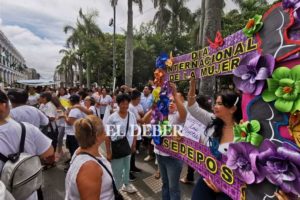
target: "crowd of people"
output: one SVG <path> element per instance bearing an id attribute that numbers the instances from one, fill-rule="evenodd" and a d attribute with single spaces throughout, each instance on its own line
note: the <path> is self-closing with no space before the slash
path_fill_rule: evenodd
<path id="1" fill-rule="evenodd" d="M 148 152 L 143 161 L 157 160 L 158 168 L 155 177 L 162 180 L 162 200 L 177 200 L 181 198 L 180 182 L 185 183 L 194 183 L 194 169 L 188 166 L 188 173 L 185 178 L 179 179 L 183 166 L 183 162 L 159 150 L 146 133 L 138 131 L 137 126 L 151 123 L 152 117 L 152 111 L 153 97 L 151 93 L 153 88 L 147 84 L 140 93 L 137 89 L 124 86 L 112 93 L 106 88 L 95 88 L 91 90 L 81 88 L 59 89 L 29 87 L 25 90 L 16 89 L 5 92 L 0 91 L 0 153 L 7 157 L 18 152 L 22 129 L 21 124 L 25 124 L 26 134 L 24 152 L 40 156 L 45 170 L 53 167 L 65 154 L 64 141 L 70 155 L 65 167 L 66 176 L 65 183 L 65 199 L 92 199 L 122 199 L 120 192 L 134 193 L 138 191 L 130 182 L 136 180 L 135 173 L 143 172 L 135 163 L 136 154 L 140 152 L 142 144 Z M 233 140 L 233 126 L 242 119 L 241 102 L 241 96 L 233 90 L 222 91 L 213 101 L 203 95 L 197 97 L 195 80 L 191 80 L 188 94 L 178 91 L 174 83 L 170 83 L 171 91 L 168 119 L 170 125 L 183 125 L 190 114 L 206 127 L 198 141 L 211 147 L 211 143 L 218 144 L 212 146 L 221 154 L 226 154 L 229 145 Z M 210 200 L 225 200 L 231 198 L 217 188 L 209 178 L 205 179 L 200 176 L 193 190 L 192 199 L 197 200 L 201 199 Z M 289 198 L 280 191 L 275 194 L 279 200 L 286 200 Z M 41 194 L 37 191 L 31 194 L 27 199 L 39 199 Z M 105 145 L 106 153 L 105 157 L 99 150 L 101 144 Z M 0 173 L 6 163 L 0 159 Z M 214 102 L 213 107 L 210 102 Z"/>

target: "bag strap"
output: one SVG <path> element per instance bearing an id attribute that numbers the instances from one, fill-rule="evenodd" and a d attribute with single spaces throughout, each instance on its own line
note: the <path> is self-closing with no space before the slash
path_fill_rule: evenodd
<path id="1" fill-rule="evenodd" d="M 26 129 L 24 124 L 20 122 L 19 124 L 21 125 L 22 133 L 21 134 L 21 138 L 19 150 L 19 153 L 23 153 L 24 151 L 25 140 L 26 134 Z"/>
<path id="2" fill-rule="evenodd" d="M 129 127 L 129 123 L 130 113 L 128 111 L 128 117 L 127 121 L 126 132 L 125 136 L 126 138 L 127 134 Z"/>
<path id="3" fill-rule="evenodd" d="M 94 107 L 96 112 L 96 116 L 99 117 L 98 112 L 96 107 Z"/>
<path id="4" fill-rule="evenodd" d="M 108 170 L 107 166 L 100 160 L 98 159 L 94 156 L 89 153 L 85 152 L 80 152 L 82 153 L 78 153 L 82 155 L 87 155 L 95 159 L 107 172 L 111 178 L 112 180 L 113 190 L 115 195 L 120 193 L 118 191 L 118 190 L 115 183 L 112 173 Z"/>
<path id="5" fill-rule="evenodd" d="M 9 160 L 16 161 L 19 157 L 20 154 L 24 152 L 25 139 L 26 135 L 26 129 L 24 124 L 20 122 L 19 123 L 21 127 L 21 138 L 20 142 L 19 149 L 18 153 L 9 155 L 9 157 L 5 156 L 1 153 L 0 154 L 0 160 L 4 162 L 5 163 Z"/>

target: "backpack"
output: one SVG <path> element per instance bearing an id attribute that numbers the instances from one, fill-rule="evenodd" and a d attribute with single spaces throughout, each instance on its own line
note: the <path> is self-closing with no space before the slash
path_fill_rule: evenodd
<path id="1" fill-rule="evenodd" d="M 0 158 L 4 163 L 4 165 L 1 174 L 1 180 L 4 184 L 9 192 L 13 195 L 15 199 L 22 200 L 27 198 L 36 191 L 40 189 L 42 185 L 42 167 L 39 156 L 33 156 L 29 154 L 24 152 L 24 146 L 26 134 L 26 130 L 24 124 L 20 123 L 22 130 L 21 139 L 18 153 L 8 155 L 7 157 L 0 153 Z"/>
<path id="2" fill-rule="evenodd" d="M 15 198 L 8 192 L 10 191 L 7 191 L 5 186 L 0 180 L 0 199 L 3 200 L 15 200 Z"/>

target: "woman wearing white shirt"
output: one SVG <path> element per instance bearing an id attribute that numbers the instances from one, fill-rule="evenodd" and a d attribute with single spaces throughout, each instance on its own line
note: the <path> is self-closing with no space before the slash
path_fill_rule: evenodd
<path id="1" fill-rule="evenodd" d="M 40 110 L 49 118 L 50 122 L 45 131 L 46 135 L 50 138 L 52 139 L 52 144 L 55 151 L 56 149 L 57 143 L 57 139 L 58 135 L 56 122 L 55 122 L 57 114 L 57 109 L 53 103 L 51 102 L 52 98 L 52 94 L 48 92 L 43 92 L 40 96 L 40 101 L 41 103 Z"/>
<path id="2" fill-rule="evenodd" d="M 103 119 L 105 112 L 107 106 L 112 103 L 112 99 L 110 95 L 107 94 L 107 90 L 104 88 L 102 88 L 101 94 L 99 99 L 100 113 L 101 119 Z"/>
<path id="3" fill-rule="evenodd" d="M 182 161 L 172 157 L 156 148 L 154 144 L 154 151 L 156 155 L 163 184 L 162 189 L 162 200 L 178 200 L 181 198 L 179 181 L 182 168 Z M 169 112 L 168 119 L 170 126 L 177 125 L 183 126 L 186 120 L 187 112 L 183 104 L 184 103 L 179 93 L 177 93 L 176 86 L 174 83 L 169 83 L 172 88 L 172 95 L 170 98 Z M 152 112 L 150 109 L 144 117 L 145 124 L 151 121 Z M 172 133 L 174 137 L 178 133 L 173 133 Z"/>
<path id="4" fill-rule="evenodd" d="M 71 108 L 71 109 L 64 117 L 66 122 L 66 126 L 65 133 L 67 134 L 66 143 L 67 146 L 70 152 L 71 156 L 72 157 L 75 151 L 78 147 L 78 143 L 75 137 L 75 135 L 74 122 L 78 119 L 83 118 L 87 115 L 77 108 Z M 72 106 L 80 106 L 80 97 L 77 95 L 71 95 L 69 100 Z"/>
<path id="5" fill-rule="evenodd" d="M 216 156 L 221 156 L 221 154 L 226 154 L 229 145 L 233 140 L 233 127 L 235 123 L 239 123 L 242 118 L 241 101 L 240 96 L 236 93 L 232 91 L 225 91 L 219 94 L 215 100 L 215 104 L 213 108 L 214 114 L 210 113 L 203 109 L 196 103 L 195 86 L 196 84 L 194 79 L 190 81 L 190 85 L 188 103 L 188 110 L 190 114 L 206 126 L 207 126 L 205 133 L 201 135 L 200 140 L 203 144 L 206 144 L 212 148 L 214 147 L 210 145 L 211 141 L 218 144 L 213 151 L 218 152 Z M 218 199 L 223 200 L 227 200 L 231 199 L 229 196 L 221 192 L 219 188 L 216 187 L 210 179 L 200 178 L 197 183 L 193 191 L 192 200 L 204 199 L 209 200 L 214 200 Z"/>
<path id="6" fill-rule="evenodd" d="M 75 135 L 77 140 L 79 144 L 79 147 L 72 158 L 70 167 L 66 177 L 65 186 L 66 184 L 66 193 L 65 200 L 78 200 L 82 199 L 97 200 L 110 200 L 114 199 L 113 180 L 110 175 L 112 172 L 110 164 L 105 158 L 104 156 L 100 154 L 98 150 L 100 146 L 104 141 L 106 136 L 103 124 L 101 120 L 97 117 L 93 115 L 90 115 L 84 118 L 76 120 L 75 125 Z"/>
<path id="7" fill-rule="evenodd" d="M 29 87 L 29 92 L 28 90 L 29 95 L 28 100 L 28 105 L 35 106 L 35 108 L 38 104 L 38 101 L 40 97 L 41 96 L 37 93 L 36 92 L 35 88 L 31 87 Z"/>
<path id="8" fill-rule="evenodd" d="M 137 125 L 136 119 L 133 113 L 129 112 L 128 109 L 130 101 L 130 96 L 126 94 L 122 94 L 117 96 L 117 101 L 119 108 L 118 112 L 115 112 L 109 117 L 106 125 L 108 126 L 107 133 L 109 136 L 106 142 L 107 158 L 111 161 L 113 173 L 115 178 L 116 182 L 117 189 L 120 189 L 123 184 L 122 190 L 127 192 L 132 193 L 136 192 L 136 189 L 129 183 L 130 163 L 130 159 L 131 155 L 124 156 L 119 158 L 114 158 L 112 154 L 111 145 L 111 141 L 115 141 L 126 138 L 131 149 L 131 153 L 134 153 L 136 150 L 136 134 L 137 130 L 135 129 L 135 125 Z"/>

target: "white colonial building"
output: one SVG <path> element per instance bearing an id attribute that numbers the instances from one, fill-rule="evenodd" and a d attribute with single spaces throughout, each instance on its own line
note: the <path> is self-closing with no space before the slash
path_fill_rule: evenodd
<path id="1" fill-rule="evenodd" d="M 8 39 L 0 29 L 0 82 L 1 82 L 5 84 L 10 85 L 14 83 L 18 80 L 27 79 L 26 67 L 25 60 L 22 56 L 18 51 Z"/>

